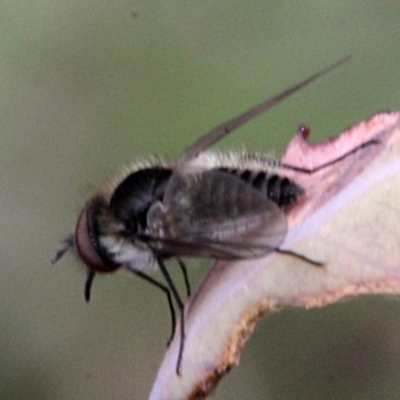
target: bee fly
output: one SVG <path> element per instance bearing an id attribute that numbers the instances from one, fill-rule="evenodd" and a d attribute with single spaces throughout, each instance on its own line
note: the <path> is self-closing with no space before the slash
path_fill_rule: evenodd
<path id="1" fill-rule="evenodd" d="M 130 271 L 162 290 L 167 296 L 173 327 L 169 343 L 173 338 L 176 319 L 173 303 L 173 298 L 180 312 L 180 344 L 176 370 L 179 375 L 184 346 L 184 304 L 166 268 L 164 260 L 171 258 L 176 259 L 182 270 L 189 296 L 190 288 L 185 266 L 180 257 L 189 256 L 229 260 L 260 257 L 272 251 L 290 255 L 317 266 L 321 264 L 299 254 L 279 248 L 285 237 L 287 231 L 285 209 L 296 203 L 304 191 L 299 185 L 276 172 L 277 166 L 309 174 L 316 171 L 284 165 L 277 160 L 245 154 L 219 154 L 204 151 L 228 134 L 259 114 L 266 111 L 320 77 L 347 61 L 347 57 L 314 75 L 205 134 L 185 151 L 173 166 L 154 165 L 129 172 L 112 190 L 98 194 L 87 202 L 77 221 L 75 233 L 64 240 L 64 247 L 57 252 L 53 263 L 59 260 L 69 248 L 76 248 L 78 255 L 88 268 L 88 275 L 85 287 L 85 299 L 89 301 L 92 282 L 96 273 L 112 273 L 122 268 Z M 165 278 L 166 284 L 160 282 L 144 272 L 151 265 L 158 267 Z M 327 163 L 317 169 L 325 168 Z"/>

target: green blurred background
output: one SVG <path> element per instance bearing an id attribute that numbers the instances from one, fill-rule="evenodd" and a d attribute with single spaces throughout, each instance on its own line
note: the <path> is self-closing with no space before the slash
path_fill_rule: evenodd
<path id="1" fill-rule="evenodd" d="M 0 80 L 1 84 L 0 209 L 1 236 L 0 271 L 0 399 L 146 399 L 161 360 L 169 332 L 169 317 L 163 294 L 132 276 L 123 273 L 95 280 L 90 305 L 83 301 L 84 270 L 70 254 L 53 267 L 49 262 L 62 236 L 73 229 L 79 208 L 99 185 L 136 157 L 155 153 L 175 158 L 187 145 L 210 128 L 348 54 L 354 55 L 350 62 L 223 141 L 220 148 L 238 146 L 281 153 L 301 121 L 311 125 L 313 140 L 330 137 L 380 110 L 400 109 L 400 2 L 392 1 L 186 1 L 4 1 L 0 1 Z M 218 387 L 214 399 L 400 399 L 400 303 L 387 297 L 371 297 L 318 310 L 287 310 L 262 321 L 246 348 L 239 366 Z M 193 263 L 192 278 L 197 282 L 205 272 L 207 264 Z"/>

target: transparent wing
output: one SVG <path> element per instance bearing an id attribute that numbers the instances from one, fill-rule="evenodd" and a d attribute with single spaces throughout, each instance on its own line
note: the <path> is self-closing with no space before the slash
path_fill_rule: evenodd
<path id="1" fill-rule="evenodd" d="M 285 237 L 287 229 L 285 216 L 276 204 L 267 198 L 265 194 L 258 191 L 249 184 L 229 173 L 216 170 L 209 170 L 192 174 L 174 173 L 167 187 L 163 201 L 152 206 L 148 213 L 148 225 L 150 230 L 148 240 L 156 250 L 170 254 L 203 255 L 226 259 L 233 258 L 252 258 L 260 256 L 279 247 Z"/>

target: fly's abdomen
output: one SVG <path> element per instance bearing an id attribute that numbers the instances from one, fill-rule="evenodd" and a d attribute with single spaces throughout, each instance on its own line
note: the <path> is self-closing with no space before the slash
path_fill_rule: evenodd
<path id="1" fill-rule="evenodd" d="M 299 196 L 304 193 L 304 190 L 298 185 L 286 177 L 275 174 L 271 174 L 265 171 L 257 171 L 246 169 L 245 170 L 230 168 L 223 168 L 223 170 L 237 176 L 242 180 L 253 186 L 256 189 L 263 193 L 280 207 L 288 206 L 297 202 Z"/>

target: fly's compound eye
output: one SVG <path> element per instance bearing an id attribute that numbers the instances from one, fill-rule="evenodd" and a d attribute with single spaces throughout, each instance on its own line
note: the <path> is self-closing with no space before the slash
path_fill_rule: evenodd
<path id="1" fill-rule="evenodd" d="M 103 273 L 108 273 L 116 271 L 116 267 L 105 263 L 99 254 L 98 230 L 96 228 L 96 222 L 94 219 L 94 215 L 92 207 L 88 206 L 81 213 L 76 224 L 75 237 L 76 247 L 79 255 L 82 260 L 88 267 L 92 271 Z"/>

